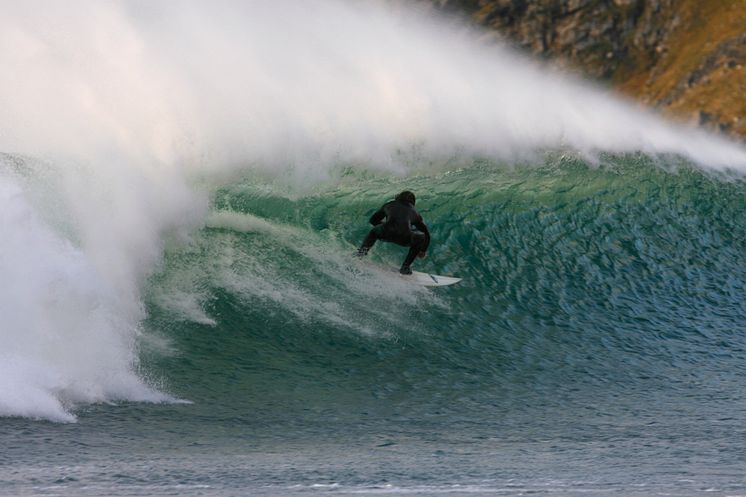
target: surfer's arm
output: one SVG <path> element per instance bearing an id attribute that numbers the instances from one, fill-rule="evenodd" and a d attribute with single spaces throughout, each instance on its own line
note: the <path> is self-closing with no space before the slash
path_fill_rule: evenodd
<path id="1" fill-rule="evenodd" d="M 382 208 L 372 215 L 369 221 L 372 225 L 376 226 L 380 224 L 386 216 L 385 210 Z"/>

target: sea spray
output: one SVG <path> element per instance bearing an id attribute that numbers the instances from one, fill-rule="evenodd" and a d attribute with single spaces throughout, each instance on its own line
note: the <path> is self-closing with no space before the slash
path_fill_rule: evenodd
<path id="1" fill-rule="evenodd" d="M 100 169 L 112 158 L 147 176 L 185 170 L 197 175 L 249 166 L 285 169 L 289 164 L 322 179 L 333 161 L 359 161 L 381 168 L 402 172 L 396 153 L 416 146 L 428 156 L 450 157 L 458 151 L 510 159 L 548 148 L 566 147 L 587 152 L 635 152 L 680 154 L 710 167 L 745 167 L 746 155 L 742 147 L 700 133 L 673 127 L 582 82 L 542 69 L 499 46 L 485 45 L 470 31 L 401 9 L 392 14 L 380 2 L 340 2 L 335 0 L 285 1 L 271 3 L 224 1 L 210 3 L 149 4 L 144 2 L 82 2 L 65 6 L 41 2 L 5 6 L 0 50 L 6 73 L 0 84 L 3 117 L 0 147 L 7 152 L 88 159 Z"/>

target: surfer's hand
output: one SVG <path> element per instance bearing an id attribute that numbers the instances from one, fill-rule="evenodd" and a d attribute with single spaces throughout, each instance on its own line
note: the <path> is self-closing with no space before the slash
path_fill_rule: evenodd
<path id="1" fill-rule="evenodd" d="M 424 251 L 420 251 L 422 252 L 419 252 L 418 257 L 421 258 L 425 258 L 427 255 L 428 254 Z"/>

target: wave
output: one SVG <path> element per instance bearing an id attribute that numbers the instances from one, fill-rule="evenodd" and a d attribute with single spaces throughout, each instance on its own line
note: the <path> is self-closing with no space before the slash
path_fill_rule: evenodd
<path id="1" fill-rule="evenodd" d="M 343 183 L 294 198 L 252 177 L 219 191 L 208 224 L 189 249 L 169 252 L 167 267 L 151 286 L 149 329 L 167 336 L 183 354 L 164 370 L 186 361 L 192 369 L 179 375 L 192 393 L 195 379 L 209 371 L 245 370 L 245 378 L 267 386 L 262 398 L 292 390 L 303 403 L 338 397 L 352 403 L 388 399 L 405 409 L 435 409 L 432 402 L 451 396 L 470 399 L 475 410 L 496 399 L 540 399 L 540 405 L 568 402 L 568 392 L 617 397 L 633 391 L 668 391 L 668 403 L 686 395 L 710 395 L 723 389 L 723 370 L 736 377 L 746 374 L 737 354 L 745 345 L 738 331 L 746 314 L 740 295 L 746 278 L 742 265 L 743 182 L 726 182 L 690 168 L 664 173 L 645 157 L 614 157 L 598 170 L 576 159 L 562 156 L 532 169 L 511 169 L 482 163 L 459 171 L 410 178 L 372 177 L 350 172 Z M 366 232 L 365 221 L 372 210 L 404 187 L 418 192 L 418 205 L 433 231 L 431 257 L 417 263 L 419 269 L 464 277 L 463 282 L 447 289 L 425 290 L 408 285 L 386 268 L 396 268 L 404 255 L 401 248 L 377 245 L 371 253 L 372 261 L 358 262 L 351 254 Z M 438 404 L 437 410 L 457 409 L 465 417 L 470 408 L 460 403 L 450 407 Z M 219 381 L 209 386 L 211 392 L 221 388 Z"/>
<path id="2" fill-rule="evenodd" d="M 12 316 L 1 329 L 4 342 L 13 344 L 2 361 L 12 381 L 0 389 L 0 413 L 71 421 L 76 403 L 122 399 L 165 399 L 140 371 L 142 328 L 153 278 L 163 277 L 163 247 L 201 237 L 201 226 L 223 223 L 248 230 L 268 230 L 265 237 L 306 247 L 307 238 L 328 249 L 326 237 L 340 237 L 333 251 L 313 249 L 299 255 L 288 247 L 286 266 L 301 260 L 309 270 L 302 283 L 282 276 L 282 270 L 241 256 L 236 264 L 257 265 L 252 279 L 234 278 L 231 295 L 252 295 L 308 321 L 309 310 L 323 308 L 311 321 L 324 326 L 341 326 L 351 319 L 356 329 L 373 336 L 384 322 L 392 334 L 407 320 L 352 301 L 356 292 L 385 301 L 426 302 L 425 308 L 451 305 L 430 294 L 391 289 L 392 281 L 368 271 L 366 281 L 333 275 L 346 270 L 336 249 L 349 250 L 363 205 L 344 215 L 325 202 L 307 205 L 320 210 L 299 235 L 293 219 L 272 213 L 269 227 L 261 224 L 269 204 L 296 210 L 296 201 L 271 196 L 267 205 L 249 202 L 237 221 L 224 213 L 207 216 L 229 186 L 252 170 L 259 188 L 277 180 L 298 199 L 327 183 L 354 188 L 374 188 L 346 174 L 382 176 L 376 195 L 406 176 L 416 185 L 419 177 L 436 178 L 446 198 L 469 188 L 459 168 L 479 171 L 480 160 L 535 168 L 547 153 L 568 153 L 593 166 L 605 162 L 604 153 L 644 153 L 666 168 L 690 159 L 705 169 L 741 173 L 746 165 L 743 146 L 662 121 L 589 85 L 532 64 L 501 47 L 483 44 L 477 33 L 406 8 L 393 9 L 380 2 L 288 1 L 262 5 L 227 1 L 152 5 L 133 0 L 107 3 L 88 2 L 66 5 L 43 1 L 7 6 L 0 24 L 0 59 L 7 77 L 0 81 L 0 152 L 0 189 L 4 208 L 19 215 L 3 217 L 3 238 L 9 241 L 0 279 L 16 282 L 3 295 L 2 307 Z M 203 307 L 212 294 L 178 287 L 158 298 L 208 326 L 220 322 Z M 493 285 L 510 281 L 500 263 L 521 264 L 481 247 L 485 271 L 472 274 L 472 281 Z M 369 198 L 373 204 L 372 190 L 345 194 L 342 200 Z M 457 259 L 441 271 L 471 270 Z M 458 329 L 471 324 L 443 319 Z M 273 249 L 256 241 L 259 253 Z M 448 247 L 458 249 L 458 235 Z"/>

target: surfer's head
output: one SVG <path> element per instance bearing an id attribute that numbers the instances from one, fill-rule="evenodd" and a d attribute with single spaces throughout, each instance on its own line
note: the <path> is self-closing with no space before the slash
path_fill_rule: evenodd
<path id="1" fill-rule="evenodd" d="M 398 201 L 400 201 L 408 203 L 414 206 L 416 201 L 414 193 L 410 191 L 404 191 L 400 193 L 394 198 Z"/>

